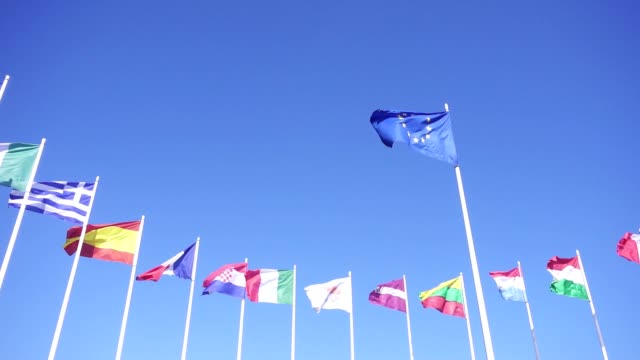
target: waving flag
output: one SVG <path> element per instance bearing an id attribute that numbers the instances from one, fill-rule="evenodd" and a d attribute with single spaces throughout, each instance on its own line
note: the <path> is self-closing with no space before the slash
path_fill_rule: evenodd
<path id="1" fill-rule="evenodd" d="M 151 280 L 157 282 L 162 275 L 169 275 L 184 279 L 192 279 L 194 256 L 195 251 L 194 250 L 196 244 L 195 243 L 190 246 L 162 264 L 147 271 L 137 276 L 136 280 L 140 281 Z"/>
<path id="2" fill-rule="evenodd" d="M 285 270 L 261 269 L 259 270 L 248 270 L 245 275 L 246 281 L 247 297 L 253 302 L 262 302 L 280 304 L 293 304 L 293 287 L 294 270 Z"/>
<path id="3" fill-rule="evenodd" d="M 382 141 L 386 146 L 391 147 L 397 142 L 406 143 L 413 149 L 429 157 L 444 161 L 454 165 L 458 165 L 458 159 L 448 112 L 425 113 L 377 110 L 371 114 L 370 121 Z"/>
<path id="4" fill-rule="evenodd" d="M 202 295 L 207 295 L 216 292 L 239 298 L 244 298 L 246 293 L 246 282 L 245 273 L 247 270 L 247 263 L 238 263 L 234 264 L 228 264 L 221 267 L 210 274 L 207 277 L 203 282 L 204 291 L 203 291 Z"/>
<path id="5" fill-rule="evenodd" d="M 140 221 L 132 221 L 126 222 L 96 225 L 88 224 L 80 256 L 99 259 L 109 261 L 120 262 L 132 265 L 139 238 Z M 67 237 L 64 248 L 68 255 L 74 254 L 77 250 L 82 228 L 81 226 L 76 226 L 71 228 L 67 232 Z"/>
<path id="6" fill-rule="evenodd" d="M 378 305 L 397 310 L 402 312 L 406 312 L 406 303 L 407 295 L 404 286 L 404 279 L 398 279 L 383 284 L 379 284 L 369 295 L 369 302 Z"/>
<path id="7" fill-rule="evenodd" d="M 640 263 L 639 249 L 640 247 L 640 234 L 625 233 L 623 237 L 619 242 L 617 246 L 617 251 L 618 255 L 628 260 L 633 262 Z"/>
<path id="8" fill-rule="evenodd" d="M 552 292 L 561 295 L 578 298 L 585 300 L 589 300 L 586 290 L 585 281 L 585 275 L 580 266 L 578 257 L 568 258 L 560 258 L 555 256 L 548 261 L 547 270 L 553 275 L 553 281 L 550 287 Z"/>
<path id="9" fill-rule="evenodd" d="M 94 183 L 80 182 L 53 181 L 49 182 L 34 182 L 31 189 L 26 205 L 26 209 L 38 213 L 51 215 L 66 221 L 82 224 L 88 220 L 87 216 L 89 209 L 90 200 L 94 195 Z M 24 191 L 12 190 L 10 194 L 9 205 L 11 207 L 19 208 L 25 195 Z"/>
<path id="10" fill-rule="evenodd" d="M 352 296 L 351 277 L 344 277 L 320 284 L 310 285 L 304 289 L 311 303 L 313 309 L 319 312 L 323 309 L 339 309 L 351 313 L 352 311 Z"/>
<path id="11" fill-rule="evenodd" d="M 423 307 L 426 308 L 433 308 L 441 312 L 441 313 L 465 318 L 464 301 L 461 277 L 455 277 L 457 278 L 443 282 L 434 288 L 420 293 L 419 297 Z"/>
<path id="12" fill-rule="evenodd" d="M 25 191 L 28 184 L 29 178 L 40 146 L 35 144 L 13 143 L 0 143 L 0 185 L 7 186 L 20 191 Z"/>
<path id="13" fill-rule="evenodd" d="M 511 270 L 502 272 L 497 271 L 489 273 L 496 283 L 499 291 L 504 300 L 517 301 L 525 302 L 525 292 L 524 281 L 521 275 L 518 267 Z"/>

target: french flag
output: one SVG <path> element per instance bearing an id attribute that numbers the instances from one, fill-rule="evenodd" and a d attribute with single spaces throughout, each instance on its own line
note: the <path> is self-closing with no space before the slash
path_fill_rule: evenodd
<path id="1" fill-rule="evenodd" d="M 194 257 L 196 242 L 190 246 L 162 264 L 136 276 L 136 280 L 141 281 L 151 280 L 156 282 L 164 275 L 170 275 L 185 279 L 192 279 Z"/>
<path id="2" fill-rule="evenodd" d="M 511 270 L 502 272 L 497 271 L 489 273 L 496 283 L 499 291 L 504 300 L 525 302 L 525 289 L 523 277 L 522 277 L 518 267 Z"/>
<path id="3" fill-rule="evenodd" d="M 239 298 L 244 298 L 246 293 L 246 281 L 245 274 L 247 270 L 248 263 L 237 263 L 233 264 L 226 264 L 208 275 L 203 282 L 204 291 L 203 291 L 202 295 L 207 295 L 216 292 Z"/>

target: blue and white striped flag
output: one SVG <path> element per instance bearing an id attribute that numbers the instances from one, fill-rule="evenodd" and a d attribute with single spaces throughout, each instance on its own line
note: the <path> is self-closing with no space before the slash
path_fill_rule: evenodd
<path id="1" fill-rule="evenodd" d="M 72 222 L 82 224 L 86 221 L 91 198 L 94 194 L 94 183 L 80 182 L 52 181 L 53 182 L 34 182 L 25 209 L 43 214 L 47 214 Z M 10 194 L 9 202 L 9 206 L 19 208 L 25 193 L 14 189 Z"/>

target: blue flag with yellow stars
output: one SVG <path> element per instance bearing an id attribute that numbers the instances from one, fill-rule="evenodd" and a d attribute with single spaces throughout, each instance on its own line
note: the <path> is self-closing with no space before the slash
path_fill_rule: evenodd
<path id="1" fill-rule="evenodd" d="M 382 110 L 376 110 L 371 115 L 370 122 L 386 146 L 391 147 L 397 142 L 406 143 L 413 149 L 427 156 L 450 163 L 455 166 L 459 164 L 448 112 L 425 113 Z"/>

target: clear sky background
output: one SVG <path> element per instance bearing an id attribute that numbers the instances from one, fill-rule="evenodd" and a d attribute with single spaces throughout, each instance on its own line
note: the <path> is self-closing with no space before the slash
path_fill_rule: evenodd
<path id="1" fill-rule="evenodd" d="M 601 359 L 600 350 L 588 302 L 552 294 L 546 263 L 551 256 L 572 257 L 580 248 L 610 359 L 636 359 L 638 352 L 640 266 L 616 256 L 616 243 L 625 232 L 640 228 L 638 120 L 640 91 L 638 5 L 631 1 L 452 2 L 448 1 L 37 1 L 7 0 L 0 11 L 0 74 L 13 76 L 0 106 L 3 142 L 46 143 L 36 180 L 100 181 L 90 223 L 131 221 L 146 216 L 137 274 L 161 263 L 201 237 L 196 294 L 205 276 L 224 264 L 249 260 L 250 268 L 298 268 L 297 358 L 305 360 L 349 359 L 349 318 L 347 313 L 332 309 L 315 314 L 302 287 L 353 274 L 355 349 L 357 359 L 408 359 L 406 323 L 402 313 L 369 304 L 367 295 L 380 283 L 407 276 L 415 359 L 469 359 L 465 320 L 420 307 L 417 293 L 465 273 L 474 340 L 478 359 L 484 358 L 481 328 L 454 171 L 449 164 L 431 159 L 403 147 L 385 148 L 368 121 L 375 108 L 433 112 L 449 103 L 497 359 L 534 359 L 524 304 L 502 300 L 487 272 L 512 269 L 521 260 L 543 359 Z M 48 216 L 26 213 L 0 296 L 0 358 L 26 360 L 47 358 L 73 258 L 61 249 L 70 224 Z M 58 360 L 114 358 L 131 267 L 124 264 L 81 258 L 58 351 Z M 165 277 L 158 282 L 135 283 L 122 359 L 179 359 L 189 290 L 187 280 Z M 188 359 L 236 359 L 240 300 L 219 294 L 194 297 Z M 244 360 L 281 360 L 290 357 L 291 306 L 246 303 L 243 354 Z M 18 212 L 13 207 L 0 212 L 0 247 L 3 254 Z"/>

